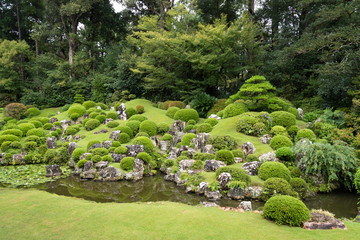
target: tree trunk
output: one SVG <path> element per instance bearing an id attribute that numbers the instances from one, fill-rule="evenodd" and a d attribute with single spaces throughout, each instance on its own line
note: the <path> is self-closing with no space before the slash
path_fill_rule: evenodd
<path id="1" fill-rule="evenodd" d="M 20 13 L 19 2 L 20 1 L 16 0 L 16 8 L 17 20 L 18 30 L 19 42 L 23 41 L 22 40 L 21 30 L 20 19 Z M 18 97 L 19 96 L 20 96 L 21 87 L 20 87 L 25 81 L 25 76 L 23 62 L 24 64 L 24 58 L 22 54 L 20 54 L 20 68 L 22 84 L 19 87 Z"/>
<path id="2" fill-rule="evenodd" d="M 19 2 L 20 1 L 16 0 L 16 7 L 17 19 L 18 31 L 19 41 L 23 40 L 22 39 L 21 31 L 20 20 L 20 15 Z"/>
<path id="3" fill-rule="evenodd" d="M 255 13 L 255 7 L 254 0 L 248 0 L 248 11 L 251 16 L 251 20 L 253 21 L 253 17 Z M 254 63 L 254 53 L 253 49 L 249 48 L 247 49 L 248 55 L 248 66 L 252 66 Z M 249 68 L 249 74 L 252 74 L 254 72 L 253 69 Z"/>
<path id="4" fill-rule="evenodd" d="M 248 0 L 248 11 L 253 17 L 255 13 L 255 0 Z"/>

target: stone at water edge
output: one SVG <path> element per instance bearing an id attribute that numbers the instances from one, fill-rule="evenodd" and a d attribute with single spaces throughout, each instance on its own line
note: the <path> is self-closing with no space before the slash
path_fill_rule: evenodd
<path id="1" fill-rule="evenodd" d="M 229 189 L 228 188 L 227 184 L 230 182 L 231 182 L 232 178 L 230 173 L 224 172 L 222 173 L 218 176 L 217 181 L 219 182 L 221 189 L 225 190 Z"/>
<path id="2" fill-rule="evenodd" d="M 184 171 L 190 168 L 195 162 L 195 160 L 181 160 L 179 163 L 179 171 Z"/>
<path id="3" fill-rule="evenodd" d="M 200 204 L 204 206 L 205 207 L 219 207 L 219 205 L 213 202 L 201 202 Z"/>
<path id="4" fill-rule="evenodd" d="M 303 223 L 303 228 L 310 230 L 317 229 L 346 229 L 345 225 L 341 219 L 337 219 L 322 213 L 315 212 L 311 212 L 310 215 L 310 220 L 307 221 Z"/>
<path id="5" fill-rule="evenodd" d="M 98 170 L 106 168 L 108 166 L 108 162 L 106 161 L 99 161 L 101 162 L 97 162 L 95 165 L 96 169 Z"/>
<path id="6" fill-rule="evenodd" d="M 93 162 L 91 161 L 87 161 L 84 165 L 83 170 L 85 171 L 89 171 L 93 166 Z"/>
<path id="7" fill-rule="evenodd" d="M 201 182 L 198 187 L 197 189 L 197 193 L 200 194 L 204 194 L 205 192 L 208 188 L 208 183 L 206 182 Z"/>
<path id="8" fill-rule="evenodd" d="M 24 159 L 25 155 L 21 154 L 14 154 L 12 157 L 12 163 L 17 164 L 21 164 L 19 165 L 25 164 Z"/>
<path id="9" fill-rule="evenodd" d="M 228 197 L 232 199 L 239 200 L 244 199 L 245 195 L 245 191 L 244 189 L 240 187 L 235 187 L 237 188 L 230 188 L 227 194 Z"/>
<path id="10" fill-rule="evenodd" d="M 242 165 L 242 168 L 247 171 L 248 174 L 251 175 L 257 175 L 259 167 L 260 167 L 262 163 L 258 161 L 255 161 L 251 162 L 247 162 Z"/>
<path id="11" fill-rule="evenodd" d="M 256 150 L 255 145 L 254 147 L 253 143 L 249 142 L 247 142 L 242 145 L 242 149 L 244 153 L 245 157 L 245 159 L 247 155 L 250 154 L 254 154 Z"/>
<path id="12" fill-rule="evenodd" d="M 91 180 L 89 179 L 94 179 L 96 175 L 96 171 L 95 169 L 91 169 L 87 171 L 84 171 L 84 172 L 80 174 L 80 176 L 82 179 L 86 179 Z"/>
<path id="13" fill-rule="evenodd" d="M 61 170 L 59 165 L 47 165 L 46 168 L 46 177 L 62 176 L 61 175 L 63 174 L 62 170 Z"/>
<path id="14" fill-rule="evenodd" d="M 138 172 L 142 174 L 144 173 L 144 165 L 143 161 L 137 158 L 134 161 L 134 166 L 133 168 L 134 172 Z"/>
<path id="15" fill-rule="evenodd" d="M 221 199 L 222 195 L 221 195 L 220 191 L 213 191 L 207 190 L 209 191 L 205 191 L 205 197 L 212 201 L 216 201 Z"/>
<path id="16" fill-rule="evenodd" d="M 244 201 L 240 202 L 240 203 L 238 207 L 239 208 L 243 209 L 245 211 L 252 211 L 252 205 L 251 201 Z"/>
<path id="17" fill-rule="evenodd" d="M 245 196 L 248 198 L 254 199 L 258 199 L 260 196 L 262 192 L 262 187 L 256 186 L 250 186 L 245 188 Z"/>
<path id="18" fill-rule="evenodd" d="M 164 176 L 164 178 L 165 181 L 171 181 L 171 182 L 175 181 L 175 174 L 173 173 L 171 173 Z"/>

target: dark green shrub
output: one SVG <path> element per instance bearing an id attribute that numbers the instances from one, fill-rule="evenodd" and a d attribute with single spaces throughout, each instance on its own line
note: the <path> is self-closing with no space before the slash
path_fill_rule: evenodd
<path id="1" fill-rule="evenodd" d="M 200 125 L 197 127 L 197 133 L 208 133 L 212 131 L 212 127 L 211 125 L 207 123 L 204 123 Z"/>
<path id="2" fill-rule="evenodd" d="M 299 119 L 299 113 L 297 109 L 293 107 L 291 107 L 287 109 L 287 113 L 288 112 L 292 114 L 297 118 L 295 119 Z"/>
<path id="3" fill-rule="evenodd" d="M 138 105 L 137 104 L 136 109 L 137 114 L 141 114 L 145 112 L 144 107 L 143 105 Z"/>
<path id="4" fill-rule="evenodd" d="M 287 147 L 282 147 L 276 150 L 276 156 L 279 160 L 287 162 L 291 162 L 295 160 L 294 158 L 294 154 L 292 153 L 291 148 Z"/>
<path id="5" fill-rule="evenodd" d="M 310 141 L 314 141 L 316 140 L 316 136 L 314 132 L 312 130 L 308 129 L 302 129 L 298 131 L 296 137 L 295 136 L 295 141 L 298 141 L 305 138 L 309 139 Z"/>
<path id="6" fill-rule="evenodd" d="M 300 178 L 293 178 L 290 180 L 290 184 L 293 190 L 297 192 L 301 198 L 304 198 L 308 190 L 308 187 L 304 179 Z"/>
<path id="7" fill-rule="evenodd" d="M 74 126 L 70 126 L 66 128 L 65 133 L 67 135 L 74 135 L 80 131 L 80 128 L 76 125 L 72 125 Z"/>
<path id="8" fill-rule="evenodd" d="M 121 133 L 118 135 L 118 139 L 119 143 L 123 144 L 124 143 L 128 143 L 130 140 L 130 136 L 126 133 Z"/>
<path id="9" fill-rule="evenodd" d="M 184 132 L 188 132 L 193 129 L 196 129 L 197 126 L 187 124 L 184 130 Z"/>
<path id="10" fill-rule="evenodd" d="M 359 194 L 360 192 L 360 167 L 359 167 L 356 172 L 354 179 L 354 182 L 355 188 Z"/>
<path id="11" fill-rule="evenodd" d="M 248 162 L 259 161 L 259 159 L 256 155 L 252 154 L 248 154 L 246 157 L 246 161 Z"/>
<path id="12" fill-rule="evenodd" d="M 108 154 L 110 152 L 105 148 L 95 148 L 89 151 L 94 155 L 104 156 Z"/>
<path id="13" fill-rule="evenodd" d="M 197 152 L 193 155 L 193 159 L 196 160 L 206 161 L 207 160 L 213 160 L 215 159 L 215 155 L 213 154 L 205 153 Z"/>
<path id="14" fill-rule="evenodd" d="M 168 134 L 164 134 L 162 138 L 163 141 L 172 141 L 173 137 L 172 135 Z"/>
<path id="15" fill-rule="evenodd" d="M 33 118 L 32 120 L 36 120 L 39 121 L 43 124 L 45 124 L 49 122 L 49 118 L 45 117 L 35 117 L 37 118 Z"/>
<path id="16" fill-rule="evenodd" d="M 19 124 L 18 126 L 23 133 L 23 135 L 26 135 L 27 133 L 30 129 L 34 129 L 35 128 L 34 124 L 30 123 L 21 123 L 23 124 Z"/>
<path id="17" fill-rule="evenodd" d="M 95 119 L 99 114 L 98 112 L 93 112 L 89 114 L 89 116 L 91 119 Z"/>
<path id="18" fill-rule="evenodd" d="M 190 119 L 187 123 L 187 125 L 196 125 L 196 121 L 192 119 Z"/>
<path id="19" fill-rule="evenodd" d="M 180 120 L 186 122 L 187 122 L 191 119 L 192 119 L 197 122 L 199 118 L 199 115 L 197 111 L 193 109 L 181 109 L 175 113 L 174 118 L 176 120 Z"/>
<path id="20" fill-rule="evenodd" d="M 169 127 L 167 123 L 159 123 L 157 127 L 157 133 L 158 133 L 162 135 L 169 131 Z"/>
<path id="21" fill-rule="evenodd" d="M 79 168 L 83 168 L 85 164 L 88 160 L 84 159 L 81 159 L 83 160 L 79 160 L 77 163 L 77 165 Z"/>
<path id="22" fill-rule="evenodd" d="M 88 150 L 95 144 L 97 144 L 101 142 L 98 140 L 92 140 L 88 142 L 87 146 L 87 150 Z"/>
<path id="23" fill-rule="evenodd" d="M 16 141 L 4 141 L 1 145 L 1 151 L 3 152 L 7 152 L 8 150 L 17 149 L 21 149 L 22 146 L 21 146 L 20 142 Z"/>
<path id="24" fill-rule="evenodd" d="M 81 104 L 87 109 L 85 110 L 87 110 L 91 108 L 95 108 L 97 106 L 95 102 L 91 101 L 86 101 Z"/>
<path id="25" fill-rule="evenodd" d="M 114 128 L 119 126 L 119 123 L 115 121 L 110 121 L 112 122 L 108 122 L 106 126 L 110 128 Z"/>
<path id="26" fill-rule="evenodd" d="M 149 153 L 153 151 L 154 146 L 152 142 L 148 137 L 140 136 L 141 137 L 136 137 L 134 141 L 134 144 L 137 145 L 142 145 L 144 146 L 144 150 Z"/>
<path id="27" fill-rule="evenodd" d="M 112 157 L 110 156 L 112 155 L 106 155 L 102 157 L 102 161 L 113 162 L 114 161 Z"/>
<path id="28" fill-rule="evenodd" d="M 239 149 L 236 149 L 231 151 L 233 153 L 234 157 L 240 158 L 244 159 L 244 152 L 243 151 Z"/>
<path id="29" fill-rule="evenodd" d="M 26 109 L 25 105 L 24 105 L 20 103 L 11 103 L 7 105 L 6 106 L 4 109 L 4 116 L 7 117 L 11 117 L 16 119 L 20 119 L 23 116 L 27 109 Z"/>
<path id="30" fill-rule="evenodd" d="M 116 148 L 114 152 L 116 154 L 127 154 L 128 149 L 126 149 L 128 148 L 124 146 L 120 146 Z"/>
<path id="31" fill-rule="evenodd" d="M 126 126 L 130 127 L 134 134 L 138 133 L 141 122 L 137 120 L 130 120 L 132 121 L 128 121 L 126 124 Z"/>
<path id="32" fill-rule="evenodd" d="M 39 121 L 35 120 L 31 120 L 28 122 L 32 124 L 36 127 L 34 128 L 39 128 L 43 126 L 43 124 Z"/>
<path id="33" fill-rule="evenodd" d="M 120 133 L 125 133 L 129 135 L 130 138 L 133 138 L 133 132 L 131 128 L 127 126 L 119 126 L 121 127 L 117 127 L 116 130 L 120 130 L 122 132 Z"/>
<path id="34" fill-rule="evenodd" d="M 301 170 L 297 167 L 293 166 L 289 166 L 288 168 L 290 171 L 292 179 L 293 178 L 300 177 L 302 173 L 301 174 Z"/>
<path id="35" fill-rule="evenodd" d="M 209 138 L 207 144 L 211 144 L 217 150 L 221 150 L 225 149 L 228 150 L 232 150 L 237 148 L 237 143 L 235 139 L 229 136 L 213 136 Z"/>
<path id="36" fill-rule="evenodd" d="M 91 161 L 95 163 L 102 161 L 102 157 L 99 155 L 94 155 L 91 157 Z"/>
<path id="37" fill-rule="evenodd" d="M 91 161 L 91 159 L 93 155 L 94 154 L 89 153 L 91 154 L 87 154 L 85 157 L 85 158 L 87 161 Z"/>
<path id="38" fill-rule="evenodd" d="M 104 115 L 99 115 L 94 118 L 99 121 L 101 123 L 102 123 L 106 120 L 106 116 Z"/>
<path id="39" fill-rule="evenodd" d="M 143 160 L 145 163 L 151 163 L 149 162 L 153 160 L 153 159 L 148 153 L 144 152 L 139 152 L 141 153 L 137 154 L 136 158 Z"/>
<path id="40" fill-rule="evenodd" d="M 38 108 L 34 107 L 35 108 L 31 108 L 27 109 L 25 113 L 24 114 L 25 116 L 30 118 L 36 116 L 40 115 L 40 110 Z"/>
<path id="41" fill-rule="evenodd" d="M 220 168 L 216 170 L 216 177 L 217 179 L 219 175 L 224 172 L 230 173 L 231 177 L 232 177 L 232 181 L 239 181 L 244 182 L 248 185 L 251 181 L 249 176 L 245 170 L 241 168 L 239 168 L 228 166 L 224 166 L 226 167 L 220 167 Z"/>
<path id="42" fill-rule="evenodd" d="M 267 130 L 267 126 L 265 124 L 261 122 L 258 122 L 253 125 L 253 131 L 252 135 L 257 136 L 264 136 L 262 135 L 266 134 Z"/>
<path id="43" fill-rule="evenodd" d="M 43 129 L 39 128 L 34 128 L 36 129 L 31 129 L 27 132 L 27 136 L 35 135 L 36 136 L 41 137 L 45 137 L 46 135 L 45 131 Z"/>
<path id="44" fill-rule="evenodd" d="M 56 150 L 54 149 L 48 149 L 45 154 L 44 157 L 44 162 L 47 163 L 55 162 L 58 160 L 55 158 L 58 158 L 58 154 Z"/>
<path id="45" fill-rule="evenodd" d="M 12 135 L 16 136 L 20 138 L 23 136 L 23 132 L 21 130 L 17 129 L 8 129 L 0 132 L 0 136 L 3 135 Z"/>
<path id="46" fill-rule="evenodd" d="M 81 148 L 77 148 L 73 151 L 72 155 L 72 159 L 76 162 L 79 161 L 81 155 L 85 153 L 85 150 Z"/>
<path id="47" fill-rule="evenodd" d="M 122 145 L 117 141 L 112 141 L 112 147 L 118 147 Z"/>
<path id="48" fill-rule="evenodd" d="M 174 160 L 170 159 L 166 159 L 165 162 L 165 167 L 168 168 L 174 166 L 175 163 Z"/>
<path id="49" fill-rule="evenodd" d="M 272 136 L 281 135 L 289 137 L 287 130 L 282 126 L 275 126 L 271 128 L 270 133 Z"/>
<path id="50" fill-rule="evenodd" d="M 120 162 L 120 165 L 121 169 L 122 169 L 126 171 L 132 171 L 134 166 L 134 158 L 132 157 L 127 157 L 123 158 Z"/>
<path id="51" fill-rule="evenodd" d="M 270 114 L 270 118 L 272 119 L 272 125 L 276 126 L 277 125 L 287 128 L 293 125 L 296 125 L 296 119 L 294 115 L 288 112 L 282 111 L 276 111 Z"/>
<path id="52" fill-rule="evenodd" d="M 263 190 L 261 195 L 261 199 L 265 201 L 266 201 L 273 196 L 278 194 L 283 195 L 293 195 L 292 189 L 290 184 L 285 180 L 281 178 L 271 177 L 266 180 L 263 185 Z"/>
<path id="53" fill-rule="evenodd" d="M 30 142 L 25 142 L 24 147 L 26 151 L 34 151 L 36 149 L 37 145 L 37 143 L 33 141 L 28 141 Z"/>
<path id="54" fill-rule="evenodd" d="M 185 104 L 183 102 L 179 101 L 170 101 L 168 106 L 171 107 L 177 107 L 181 109 L 185 108 Z"/>
<path id="55" fill-rule="evenodd" d="M 221 161 L 228 165 L 230 165 L 234 163 L 235 163 L 234 158 L 234 156 L 231 151 L 227 150 L 221 150 L 216 152 L 216 158 L 215 156 L 216 160 L 217 160 Z"/>
<path id="56" fill-rule="evenodd" d="M 137 133 L 135 137 L 138 137 L 143 136 L 149 138 L 150 138 L 149 134 L 144 132 L 140 132 L 138 133 Z"/>
<path id="57" fill-rule="evenodd" d="M 96 128 L 101 124 L 99 120 L 95 119 L 90 119 L 92 120 L 87 121 L 85 125 L 85 129 L 88 131 L 90 131 Z"/>
<path id="58" fill-rule="evenodd" d="M 253 116 L 252 116 L 246 114 L 242 114 L 244 115 L 240 115 L 236 127 L 236 131 L 239 132 L 243 133 L 247 135 L 255 135 L 255 130 L 254 132 L 253 126 L 259 121 Z"/>
<path id="59" fill-rule="evenodd" d="M 205 123 L 207 123 L 211 125 L 213 127 L 218 124 L 218 120 L 214 118 L 210 118 L 206 120 Z"/>
<path id="60" fill-rule="evenodd" d="M 131 121 L 134 120 L 142 122 L 143 121 L 147 120 L 147 117 L 146 117 L 142 115 L 136 114 L 132 116 L 127 120 Z"/>
<path id="61" fill-rule="evenodd" d="M 258 172 L 258 176 L 263 180 L 266 180 L 270 178 L 282 178 L 286 180 L 286 181 L 290 181 L 291 175 L 289 170 L 283 163 L 277 162 L 264 162 L 260 167 Z"/>
<path id="62" fill-rule="evenodd" d="M 293 143 L 292 142 L 288 137 L 282 135 L 278 135 L 274 137 L 273 137 L 270 142 L 270 147 L 271 147 L 275 150 L 276 150 L 282 147 L 293 147 Z"/>
<path id="63" fill-rule="evenodd" d="M 171 107 L 169 108 L 168 108 L 166 112 L 166 116 L 167 116 L 173 119 L 175 114 L 177 114 L 175 113 L 181 109 L 177 107 Z"/>
<path id="64" fill-rule="evenodd" d="M 240 115 L 246 112 L 248 112 L 248 109 L 245 104 L 241 103 L 232 103 L 225 107 L 225 109 L 223 111 L 223 118 L 226 118 L 235 116 Z"/>
<path id="65" fill-rule="evenodd" d="M 106 118 L 111 118 L 109 119 L 117 120 L 118 118 L 118 116 L 116 112 L 109 112 L 106 114 Z"/>
<path id="66" fill-rule="evenodd" d="M 147 120 L 143 121 L 140 125 L 139 132 L 145 132 L 149 134 L 149 136 L 155 136 L 157 132 L 157 126 L 155 122 L 150 120 Z"/>
<path id="67" fill-rule="evenodd" d="M 291 226 L 301 226 L 302 222 L 304 222 L 310 219 L 310 212 L 302 201 L 293 197 L 289 196 L 282 195 L 278 195 L 271 198 L 266 202 L 263 211 L 263 215 L 265 219 L 274 220 L 278 224 L 287 224 Z"/>
<path id="68" fill-rule="evenodd" d="M 74 103 L 77 103 L 82 104 L 84 101 L 84 97 L 80 94 L 75 94 L 74 99 Z"/>
<path id="69" fill-rule="evenodd" d="M 290 136 L 291 139 L 294 140 L 295 140 L 295 137 L 300 129 L 298 126 L 294 125 L 290 127 L 289 127 L 287 131 Z"/>
<path id="70" fill-rule="evenodd" d="M 86 112 L 86 111 L 85 107 L 79 104 L 74 104 L 68 109 L 67 113 L 69 118 L 70 117 L 73 120 L 75 120 L 80 117 L 84 115 Z M 75 117 L 76 116 L 78 117 Z"/>
<path id="71" fill-rule="evenodd" d="M 196 138 L 196 134 L 192 133 L 188 133 L 184 135 L 181 141 L 181 145 L 185 146 L 189 146 L 191 141 L 191 139 Z"/>
<path id="72" fill-rule="evenodd" d="M 128 109 L 127 107 L 125 111 L 130 119 L 132 116 L 137 114 L 137 112 L 134 108 L 129 107 Z"/>
<path id="73" fill-rule="evenodd" d="M 211 96 L 206 93 L 202 92 L 201 92 L 197 94 L 196 94 L 194 98 L 191 102 L 191 106 L 199 113 L 200 117 L 204 117 L 204 119 L 207 115 L 207 112 L 211 109 L 217 100 L 215 97 Z"/>
<path id="74" fill-rule="evenodd" d="M 53 125 L 51 123 L 47 123 L 43 125 L 43 129 L 46 130 L 50 130 L 51 129 Z"/>

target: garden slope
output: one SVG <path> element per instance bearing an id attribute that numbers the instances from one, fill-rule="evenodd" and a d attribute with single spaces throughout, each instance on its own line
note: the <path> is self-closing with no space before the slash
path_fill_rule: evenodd
<path id="1" fill-rule="evenodd" d="M 254 213 L 240 213 L 230 211 L 226 212 L 217 208 L 211 208 L 195 207 L 177 203 L 98 203 L 74 198 L 59 196 L 36 190 L 26 190 L 0 189 L 0 216 L 1 222 L 0 239 L 253 239 L 318 239 L 345 239 L 349 240 L 358 239 L 360 232 L 360 223 L 345 222 L 349 230 L 326 230 L 310 231 L 299 228 L 284 226 L 279 226 L 270 221 L 264 220 L 260 214 Z"/>

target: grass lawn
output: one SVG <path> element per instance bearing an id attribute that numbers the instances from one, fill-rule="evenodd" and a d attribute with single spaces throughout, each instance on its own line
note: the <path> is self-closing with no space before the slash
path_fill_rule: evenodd
<path id="1" fill-rule="evenodd" d="M 60 196 L 36 190 L 0 189 L 0 217 L 1 221 L 0 234 L 0 239 L 141 239 L 268 239 L 284 239 L 288 240 L 299 239 L 314 239 L 318 240 L 343 239 L 349 240 L 354 239 L 359 239 L 360 229 L 360 224 L 351 222 L 344 222 L 349 230 L 324 230 L 310 231 L 299 228 L 284 226 L 279 226 L 270 221 L 264 220 L 260 214 L 254 213 L 240 213 L 230 211 L 226 212 L 217 208 L 207 208 L 190 206 L 182 204 L 166 202 L 152 203 L 97 203 L 80 199 Z"/>

